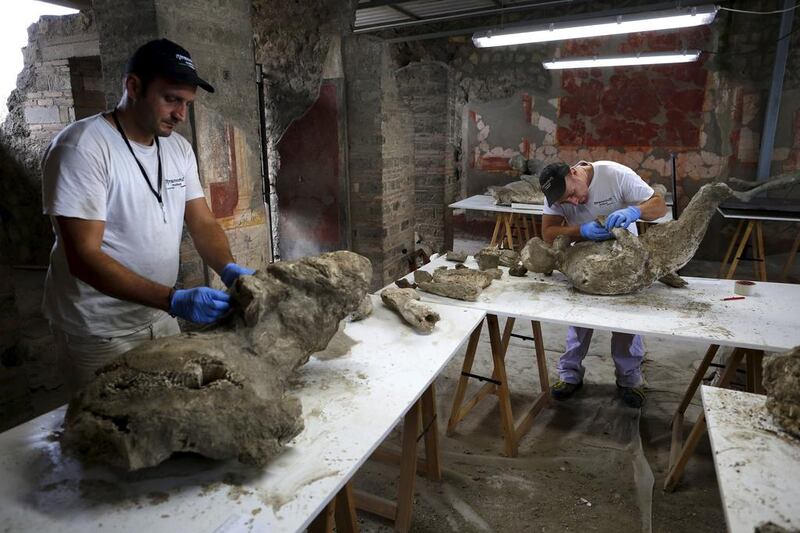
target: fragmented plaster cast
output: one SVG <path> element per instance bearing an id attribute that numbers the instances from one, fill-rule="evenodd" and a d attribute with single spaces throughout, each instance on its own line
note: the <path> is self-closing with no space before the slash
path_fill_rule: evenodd
<path id="1" fill-rule="evenodd" d="M 577 290 L 591 294 L 612 295 L 631 293 L 648 287 L 657 280 L 661 279 L 674 286 L 683 282 L 675 273 L 692 258 L 701 242 L 717 206 L 731 197 L 747 202 L 761 192 L 800 183 L 800 172 L 780 176 L 747 192 L 736 192 L 723 182 L 704 185 L 694 196 L 678 220 L 656 225 L 650 228 L 644 235 L 637 237 L 622 228 L 612 229 L 615 239 L 599 242 L 580 242 L 571 246 L 567 236 L 559 236 L 551 246 L 537 237 L 530 240 L 522 250 L 522 263 L 529 271 L 540 273 L 548 273 L 558 269 L 568 278 Z M 729 180 L 739 185 L 749 185 L 739 180 Z"/>
<path id="2" fill-rule="evenodd" d="M 520 265 L 516 265 L 509 268 L 509 274 L 510 276 L 519 277 L 523 277 L 527 274 L 527 270 L 524 266 Z"/>
<path id="3" fill-rule="evenodd" d="M 476 301 L 482 290 L 490 284 L 493 279 L 498 279 L 503 273 L 498 269 L 483 271 L 467 268 L 458 268 L 454 269 L 438 269 L 433 273 L 430 281 L 418 281 L 418 289 L 443 296 L 466 301 Z"/>
<path id="4" fill-rule="evenodd" d="M 519 253 L 513 250 L 505 249 L 500 249 L 496 247 L 486 247 L 473 256 L 478 264 L 480 270 L 485 270 L 499 267 L 497 266 L 513 267 L 519 264 L 520 257 Z"/>
<path id="5" fill-rule="evenodd" d="M 763 383 L 767 393 L 766 406 L 776 423 L 788 432 L 800 438 L 800 346 L 784 354 L 770 357 L 765 359 Z"/>
<path id="6" fill-rule="evenodd" d="M 430 333 L 433 329 L 436 323 L 440 320 L 440 316 L 427 305 L 419 302 L 420 297 L 413 288 L 386 288 L 381 293 L 381 299 L 386 306 L 395 311 L 410 325 L 418 331 L 425 333 Z"/>
<path id="7" fill-rule="evenodd" d="M 240 276 L 231 292 L 238 305 L 224 323 L 203 331 L 154 340 L 132 350 L 98 371 L 98 376 L 71 400 L 65 419 L 63 447 L 91 460 L 133 470 L 159 464 L 175 452 L 192 452 L 216 459 L 235 458 L 244 463 L 264 465 L 303 428 L 300 402 L 284 395 L 288 377 L 314 353 L 325 349 L 343 319 L 361 305 L 369 289 L 372 271 L 369 260 L 352 252 L 340 251 L 291 262 L 277 262 L 251 276 Z"/>
<path id="8" fill-rule="evenodd" d="M 511 205 L 512 203 L 533 204 L 543 204 L 544 200 L 544 195 L 539 184 L 538 178 L 530 176 L 522 176 L 523 180 L 509 183 L 503 186 L 492 186 L 488 187 L 489 193 L 493 196 L 496 205 Z"/>
<path id="9" fill-rule="evenodd" d="M 448 251 L 446 254 L 446 260 L 451 261 L 462 263 L 467 260 L 467 253 L 463 252 Z"/>
<path id="10" fill-rule="evenodd" d="M 500 263 L 500 249 L 493 247 L 488 247 L 479 251 L 474 257 L 478 265 L 479 270 L 483 271 L 499 267 Z"/>
<path id="11" fill-rule="evenodd" d="M 373 306 L 372 299 L 370 295 L 366 295 L 357 309 L 350 313 L 346 318 L 347 321 L 354 322 L 359 321 L 364 319 L 371 315 L 373 310 Z"/>

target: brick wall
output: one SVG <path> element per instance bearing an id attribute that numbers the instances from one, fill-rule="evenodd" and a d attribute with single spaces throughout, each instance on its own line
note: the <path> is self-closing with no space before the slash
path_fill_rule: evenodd
<path id="1" fill-rule="evenodd" d="M 75 57 L 69 58 L 68 63 L 75 118 L 79 120 L 97 113 L 105 109 L 105 101 L 103 91 L 103 82 L 101 62 L 99 56 L 91 56 L 89 57 Z"/>
<path id="2" fill-rule="evenodd" d="M 383 236 L 383 195 L 382 172 L 383 167 L 382 146 L 383 140 L 381 128 L 382 118 L 382 75 L 383 65 L 381 61 L 382 49 L 380 44 L 365 39 L 347 38 L 343 43 L 345 74 L 347 81 L 347 117 L 350 190 L 351 236 L 352 251 L 371 259 L 374 274 L 373 287 L 379 286 L 384 271 Z"/>
<path id="3" fill-rule="evenodd" d="M 447 180 L 447 167 L 451 160 L 448 156 L 449 132 L 448 98 L 449 94 L 448 66 L 437 62 L 411 63 L 397 72 L 398 82 L 403 100 L 410 110 L 412 119 L 414 194 L 414 229 L 419 239 L 433 251 L 439 251 L 447 247 L 445 243 L 445 215 L 447 211 L 445 184 Z"/>
<path id="4" fill-rule="evenodd" d="M 345 76 L 347 83 L 347 108 L 352 250 L 369 258 L 373 266 L 373 288 L 378 288 L 408 272 L 408 254 L 413 253 L 414 211 L 413 145 L 412 140 L 413 120 L 408 108 L 402 100 L 395 75 L 396 65 L 390 56 L 386 45 L 365 38 L 351 37 L 344 40 Z"/>
<path id="5" fill-rule="evenodd" d="M 408 273 L 408 256 L 414 249 L 415 187 L 414 118 L 401 97 L 393 65 L 390 61 L 388 51 L 384 50 L 383 59 L 385 65 L 382 77 L 382 104 L 381 115 L 383 119 L 381 126 L 383 167 L 382 171 L 383 199 L 383 275 L 382 286 Z"/>

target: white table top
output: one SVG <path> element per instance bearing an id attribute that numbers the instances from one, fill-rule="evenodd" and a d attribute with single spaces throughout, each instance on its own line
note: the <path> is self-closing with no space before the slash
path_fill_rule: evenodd
<path id="1" fill-rule="evenodd" d="M 304 529 L 353 475 L 430 384 L 484 317 L 484 312 L 449 306 L 433 306 L 442 318 L 430 335 L 417 334 L 374 296 L 375 313 L 361 322 L 346 324 L 345 333 L 356 342 L 344 357 L 326 360 L 312 359 L 299 372 L 300 387 L 295 393 L 302 401 L 306 428 L 263 470 L 233 462 L 217 462 L 195 457 L 174 458 L 153 468 L 125 475 L 100 466 L 85 467 L 71 457 L 62 456 L 59 444 L 51 438 L 63 421 L 64 407 L 0 434 L 0 523 L 6 531 L 145 531 L 149 533 L 184 531 L 294 531 Z"/>
<path id="2" fill-rule="evenodd" d="M 755 209 L 752 211 L 736 209 L 727 209 L 720 206 L 716 209 L 725 219 L 738 219 L 751 220 L 770 221 L 793 222 L 800 222 L 800 215 L 784 214 L 767 214 L 770 212 L 763 212 L 759 213 Z"/>
<path id="3" fill-rule="evenodd" d="M 525 204 L 530 207 L 520 208 L 510 206 L 496 205 L 492 196 L 488 195 L 475 195 L 448 205 L 450 208 L 496 212 L 543 215 L 544 206 L 540 204 Z M 658 219 L 651 221 L 640 221 L 650 223 L 663 223 L 672 220 L 672 214 L 669 209 L 666 215 Z"/>
<path id="4" fill-rule="evenodd" d="M 686 277 L 689 287 L 676 289 L 657 282 L 647 289 L 633 294 L 617 296 L 596 296 L 576 292 L 560 271 L 549 277 L 529 272 L 522 278 L 509 276 L 503 267 L 503 277 L 484 289 L 476 302 L 461 301 L 419 291 L 424 301 L 448 304 L 483 310 L 491 314 L 645 335 L 670 336 L 686 340 L 770 351 L 784 351 L 800 344 L 800 285 L 757 282 L 754 295 L 739 300 L 721 301 L 733 295 L 734 280 L 724 280 Z M 421 268 L 428 271 L 444 265 L 453 268 L 456 263 L 440 257 Z M 477 268 L 476 262 L 469 256 L 466 266 Z M 413 274 L 406 278 L 413 282 Z"/>
<path id="5" fill-rule="evenodd" d="M 502 205 L 496 205 L 494 198 L 490 195 L 481 194 L 472 196 L 468 198 L 458 201 L 449 205 L 450 208 L 459 209 L 475 210 L 497 212 L 511 213 L 534 214 L 541 215 L 543 211 L 543 205 L 539 204 L 529 204 L 531 208 L 520 209 Z"/>
<path id="6" fill-rule="evenodd" d="M 728 529 L 732 533 L 752 533 L 756 526 L 770 521 L 791 531 L 800 529 L 800 440 L 790 437 L 777 428 L 765 408 L 765 396 L 707 386 L 702 386 L 702 397 Z"/>

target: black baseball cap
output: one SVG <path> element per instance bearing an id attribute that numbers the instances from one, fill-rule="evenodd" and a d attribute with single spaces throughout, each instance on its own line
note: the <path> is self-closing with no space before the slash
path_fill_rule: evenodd
<path id="1" fill-rule="evenodd" d="M 145 76 L 159 76 L 172 80 L 198 86 L 212 93 L 216 91 L 209 83 L 198 76 L 195 66 L 188 51 L 172 41 L 164 38 L 150 41 L 138 48 L 126 63 L 126 74 L 135 74 Z"/>
<path id="2" fill-rule="evenodd" d="M 540 186 L 546 197 L 548 205 L 552 206 L 559 201 L 566 191 L 566 185 L 565 178 L 571 169 L 566 163 L 553 163 L 546 166 L 542 171 L 539 177 Z"/>

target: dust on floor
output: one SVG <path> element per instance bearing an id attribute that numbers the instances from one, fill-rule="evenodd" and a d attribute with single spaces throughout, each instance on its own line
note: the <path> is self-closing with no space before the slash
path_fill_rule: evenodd
<path id="1" fill-rule="evenodd" d="M 567 402 L 557 402 L 539 414 L 531 431 L 521 440 L 518 458 L 504 458 L 497 401 L 490 395 L 461 422 L 454 437 L 443 435 L 465 349 L 455 356 L 437 381 L 437 408 L 444 479 L 439 483 L 417 476 L 412 530 L 422 532 L 510 531 L 555 532 L 568 531 L 631 532 L 651 530 L 658 533 L 693 531 L 697 533 L 726 531 L 708 438 L 704 438 L 689 463 L 682 482 L 674 494 L 661 491 L 668 464 L 670 437 L 669 421 L 707 346 L 646 337 L 647 352 L 643 370 L 647 383 L 647 402 L 641 412 L 625 407 L 617 396 L 609 333 L 596 331 L 586 361 L 585 387 Z M 512 337 L 506 359 L 515 416 L 533 401 L 538 385 L 532 342 Z M 393 499 L 396 491 L 397 469 L 369 461 L 356 477 L 356 487 Z M 551 383 L 555 377 L 556 362 L 564 348 L 565 327 L 542 324 Z M 488 335 L 484 329 L 473 373 L 491 375 Z M 388 521 L 359 512 L 361 531 L 374 532 L 393 531 Z M 687 412 L 686 433 L 700 409 L 699 396 Z M 515 333 L 531 336 L 529 322 L 517 321 Z M 399 427 L 388 440 L 399 447 Z"/>

